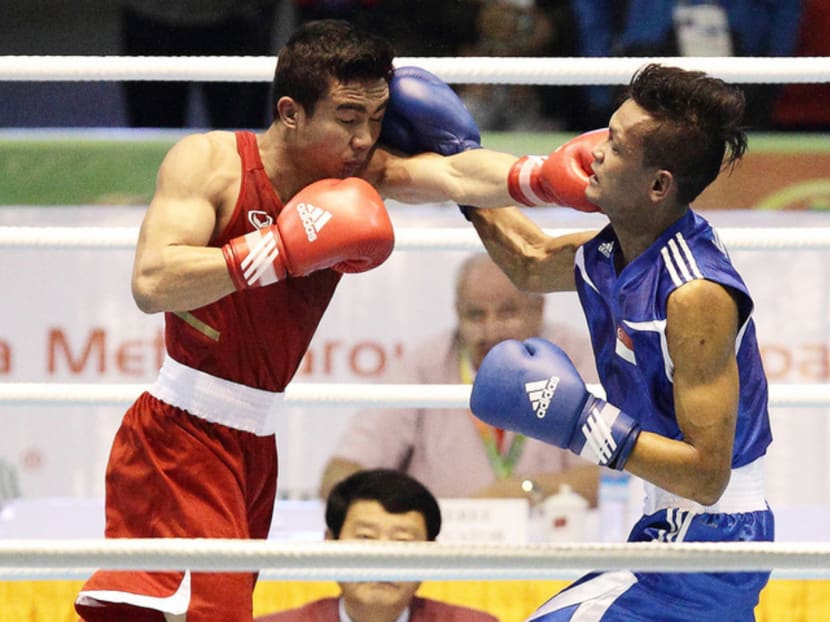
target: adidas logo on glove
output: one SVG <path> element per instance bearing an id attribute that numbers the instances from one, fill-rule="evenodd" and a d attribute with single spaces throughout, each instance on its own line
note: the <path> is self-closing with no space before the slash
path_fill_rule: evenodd
<path id="1" fill-rule="evenodd" d="M 313 205 L 305 203 L 297 203 L 297 211 L 303 224 L 306 235 L 309 242 L 313 242 L 317 239 L 317 235 L 331 218 L 331 213 Z"/>
<path id="2" fill-rule="evenodd" d="M 601 254 L 607 258 L 610 258 L 614 248 L 614 242 L 604 242 L 599 245 L 598 249 Z"/>
<path id="3" fill-rule="evenodd" d="M 527 394 L 537 418 L 541 419 L 545 417 L 559 382 L 559 377 L 552 375 L 549 379 L 525 383 L 525 390 Z"/>

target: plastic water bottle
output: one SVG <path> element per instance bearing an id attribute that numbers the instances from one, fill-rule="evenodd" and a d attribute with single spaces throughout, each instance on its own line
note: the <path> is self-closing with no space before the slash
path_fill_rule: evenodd
<path id="1" fill-rule="evenodd" d="M 585 540 L 585 527 L 588 502 L 585 498 L 573 491 L 570 485 L 562 484 L 557 493 L 548 497 L 542 504 L 542 510 L 544 521 L 546 540 L 553 542 L 579 542 Z"/>
<path id="2" fill-rule="evenodd" d="M 598 497 L 600 540 L 604 542 L 624 542 L 627 538 L 629 531 L 632 526 L 630 519 L 631 514 L 630 491 L 631 476 L 627 472 L 605 468 L 601 469 Z"/>
<path id="3" fill-rule="evenodd" d="M 521 482 L 522 491 L 525 493 L 528 504 L 528 542 L 533 543 L 545 542 L 545 530 L 542 501 L 544 497 L 540 487 L 536 482 L 530 479 L 526 479 Z"/>

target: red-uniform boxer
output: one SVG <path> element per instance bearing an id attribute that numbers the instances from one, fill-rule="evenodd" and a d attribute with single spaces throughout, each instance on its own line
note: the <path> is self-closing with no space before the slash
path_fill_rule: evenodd
<path id="1" fill-rule="evenodd" d="M 355 177 L 369 157 L 378 136 L 392 73 L 392 51 L 384 42 L 357 33 L 348 24 L 328 22 L 300 30 L 281 59 L 275 80 L 275 121 L 264 134 L 216 132 L 186 136 L 171 149 L 159 169 L 156 191 L 145 216 L 137 246 L 132 284 L 135 301 L 144 312 L 165 312 L 167 355 L 155 384 L 129 408 L 114 441 L 106 475 L 106 535 L 110 538 L 267 538 L 276 491 L 277 461 L 273 419 L 280 409 L 282 393 L 294 374 L 343 273 L 367 271 L 387 259 L 394 245 L 393 229 L 380 196 L 368 183 Z M 84 620 L 171 620 L 236 622 L 251 620 L 255 573 L 235 573 L 112 571 L 103 569 L 92 576 L 79 595 L 75 607 Z M 337 50 L 338 64 L 331 61 L 329 46 Z"/>
<path id="2" fill-rule="evenodd" d="M 362 177 L 384 194 L 402 201 L 454 200 L 467 205 L 502 206 L 513 202 L 508 178 L 517 156 L 476 149 L 480 140 L 474 122 L 449 87 L 427 72 L 405 70 L 392 86 L 392 51 L 384 42 L 341 21 L 321 21 L 302 26 L 280 52 L 273 86 L 274 122 L 263 134 L 211 132 L 186 136 L 169 151 L 160 168 L 155 193 L 142 224 L 132 278 L 133 295 L 141 311 L 165 313 L 167 355 L 155 384 L 129 408 L 113 443 L 106 479 L 106 535 L 110 538 L 265 538 L 268 534 L 276 489 L 277 461 L 273 424 L 286 385 L 291 381 L 343 273 L 368 270 L 387 259 L 395 236 L 379 195 Z M 102 571 L 92 576 L 78 596 L 75 607 L 85 621 L 172 620 L 250 622 L 256 573 Z M 376 148 L 382 121 L 390 136 L 407 136 L 409 150 L 432 152 L 406 159 Z M 575 175 L 564 163 L 562 172 L 547 172 L 554 189 Z M 386 145 L 402 150 L 391 137 Z"/>

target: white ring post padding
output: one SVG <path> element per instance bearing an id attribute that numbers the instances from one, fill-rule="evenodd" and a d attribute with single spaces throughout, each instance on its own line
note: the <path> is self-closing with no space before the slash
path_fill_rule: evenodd
<path id="1" fill-rule="evenodd" d="M 0 226 L 0 248 L 50 248 L 80 250 L 133 250 L 138 236 L 138 228 L 125 226 L 106 227 L 16 226 Z M 717 227 L 719 237 L 731 251 L 744 250 L 830 250 L 830 227 L 810 227 L 771 228 L 757 227 Z M 399 251 L 450 250 L 462 251 L 483 250 L 483 246 L 475 230 L 470 227 L 409 227 L 396 229 L 395 249 Z M 545 228 L 547 235 L 560 235 L 586 229 L 567 229 Z"/>
<path id="2" fill-rule="evenodd" d="M 285 392 L 284 406 L 302 408 L 324 407 L 329 408 L 344 407 L 383 408 L 468 408 L 471 386 L 462 384 L 393 384 L 303 383 L 290 383 Z M 150 385 L 132 384 L 97 384 L 21 383 L 0 383 L 0 404 L 11 406 L 37 405 L 68 406 L 123 406 L 135 400 Z M 769 388 L 769 407 L 774 408 L 830 408 L 830 384 L 771 384 Z M 602 398 L 605 392 L 599 384 L 588 384 L 587 389 Z"/>
<path id="3" fill-rule="evenodd" d="M 475 544 L 452 545 L 435 542 L 413 542 L 327 541 L 311 543 L 280 542 L 271 540 L 207 539 L 142 539 L 67 540 L 20 540 L 0 541 L 0 568 L 44 569 L 53 568 L 79 569 L 83 568 L 214 571 L 253 571 L 269 569 L 269 578 L 288 580 L 474 580 L 559 578 L 564 571 L 598 569 L 667 572 L 797 570 L 826 571 L 830 566 L 830 543 L 729 542 L 725 543 L 568 543 L 539 545 Z"/>
<path id="4" fill-rule="evenodd" d="M 830 81 L 830 57 L 602 57 L 596 58 L 562 57 L 398 57 L 395 66 L 417 65 L 434 73 L 449 83 L 587 85 L 628 83 L 635 71 L 649 61 L 703 71 L 734 83 L 818 83 Z M 135 57 L 121 56 L 15 56 L 0 56 L 0 81 L 110 81 L 133 80 L 253 82 L 273 80 L 276 58 L 269 56 L 176 56 L 172 57 L 152 56 Z"/>

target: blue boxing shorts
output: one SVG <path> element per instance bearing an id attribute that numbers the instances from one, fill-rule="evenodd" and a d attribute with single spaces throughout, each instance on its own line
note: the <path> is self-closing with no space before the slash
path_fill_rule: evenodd
<path id="1" fill-rule="evenodd" d="M 761 591 L 769 580 L 770 572 L 650 573 L 621 570 L 588 574 L 554 596 L 529 617 L 527 622 L 654 622 L 699 622 L 703 620 L 722 622 L 752 622 Z M 628 538 L 628 542 L 713 542 L 772 541 L 774 537 L 774 515 L 764 501 L 764 509 L 735 512 L 703 512 L 675 507 L 663 508 L 643 516 L 634 526 Z"/>

